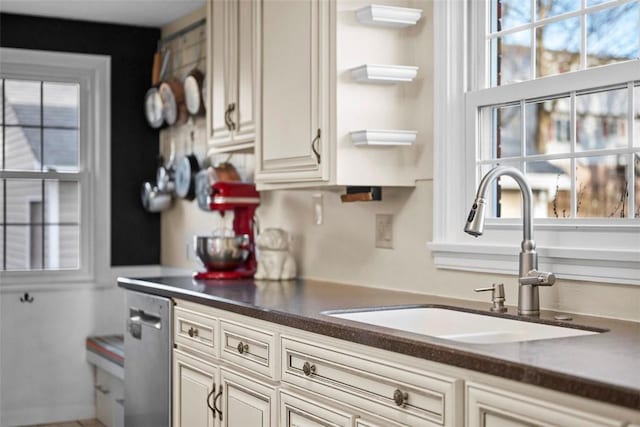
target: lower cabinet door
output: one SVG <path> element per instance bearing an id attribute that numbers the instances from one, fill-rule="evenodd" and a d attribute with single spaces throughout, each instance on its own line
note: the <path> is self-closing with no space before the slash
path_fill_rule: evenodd
<path id="1" fill-rule="evenodd" d="M 173 350 L 173 427 L 214 427 L 216 415 L 214 408 L 216 396 L 216 386 L 218 378 L 218 368 L 188 355 L 178 350 Z"/>
<path id="2" fill-rule="evenodd" d="M 280 393 L 280 427 L 352 427 L 355 417 L 338 409 L 312 399 L 281 390 Z"/>
<path id="3" fill-rule="evenodd" d="M 222 394 L 217 404 L 222 416 L 222 426 L 229 427 L 277 427 L 277 409 L 276 402 L 277 396 L 274 388 L 253 378 L 221 368 L 220 379 Z"/>
<path id="4" fill-rule="evenodd" d="M 467 421 L 465 425 L 469 427 L 543 427 L 551 426 L 574 427 L 597 427 L 614 426 L 621 427 L 624 423 L 584 411 L 570 408 L 547 401 L 544 401 L 488 386 L 468 382 L 466 385 L 467 389 Z"/>

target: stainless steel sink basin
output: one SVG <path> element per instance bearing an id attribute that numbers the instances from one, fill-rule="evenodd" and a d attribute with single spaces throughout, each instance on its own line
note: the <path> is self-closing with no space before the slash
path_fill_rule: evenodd
<path id="1" fill-rule="evenodd" d="M 558 326 L 489 315 L 480 314 L 457 310 L 453 308 L 414 306 L 409 307 L 387 307 L 366 309 L 335 311 L 327 311 L 322 314 L 334 317 L 414 333 L 461 342 L 483 344 L 517 342 L 589 335 L 597 334 L 605 331 L 595 329 L 591 330 Z"/>

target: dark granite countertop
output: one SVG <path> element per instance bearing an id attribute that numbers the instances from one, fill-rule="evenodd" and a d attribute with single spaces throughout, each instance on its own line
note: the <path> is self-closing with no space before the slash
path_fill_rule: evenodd
<path id="1" fill-rule="evenodd" d="M 422 304 L 453 306 L 492 315 L 488 310 L 489 304 L 418 294 L 307 280 L 283 282 L 265 282 L 249 280 L 228 282 L 218 281 L 196 281 L 189 277 L 119 278 L 117 283 L 123 288 L 162 296 L 179 298 L 268 321 L 357 343 L 480 372 L 638 410 L 640 406 L 640 323 L 577 315 L 572 315 L 574 321 L 561 323 L 553 320 L 555 312 L 543 311 L 539 321 L 571 327 L 576 325 L 609 330 L 601 334 L 525 342 L 493 344 L 472 344 L 442 339 L 344 320 L 321 314 L 327 310 Z M 515 307 L 509 307 L 509 313 L 515 313 Z"/>

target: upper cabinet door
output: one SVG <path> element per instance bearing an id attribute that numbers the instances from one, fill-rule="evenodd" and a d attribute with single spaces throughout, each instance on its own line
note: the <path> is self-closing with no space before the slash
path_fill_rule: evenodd
<path id="1" fill-rule="evenodd" d="M 230 118 L 235 125 L 234 136 L 234 145 L 243 144 L 247 148 L 255 142 L 256 116 L 255 111 L 256 105 L 254 91 L 257 65 L 256 54 L 256 2 L 249 0 L 241 0 L 228 3 L 232 12 L 230 17 L 235 23 L 235 30 L 232 38 L 236 55 L 231 64 L 231 101 L 236 106 L 230 114 Z"/>
<path id="2" fill-rule="evenodd" d="M 294 1 L 262 0 L 260 12 L 259 29 L 262 40 L 262 49 L 258 56 L 262 65 L 262 76 L 259 87 L 261 98 L 261 138 L 256 148 L 257 162 L 256 181 L 267 183 L 328 180 L 329 171 L 329 142 L 331 138 L 328 109 L 329 33 L 329 14 L 331 2 L 323 0 L 300 0 Z"/>
<path id="3" fill-rule="evenodd" d="M 209 100 L 207 114 L 207 122 L 210 146 L 214 152 L 232 151 L 251 148 L 255 140 L 255 113 L 254 86 L 256 77 L 255 18 L 256 3 L 248 0 L 220 0 L 207 2 L 208 8 L 207 18 L 209 43 L 208 80 Z"/>

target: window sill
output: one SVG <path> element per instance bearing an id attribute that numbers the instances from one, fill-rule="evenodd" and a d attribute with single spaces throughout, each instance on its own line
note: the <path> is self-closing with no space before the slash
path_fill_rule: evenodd
<path id="1" fill-rule="evenodd" d="M 636 285 L 640 285 L 640 250 L 609 250 L 557 247 L 538 247 L 537 249 L 539 256 L 540 269 L 546 271 L 552 271 L 561 279 Z M 511 274 L 517 274 L 518 268 L 518 255 L 520 251 L 519 245 L 496 245 L 469 243 L 429 242 L 428 247 L 432 251 L 434 262 L 437 268 L 490 273 Z"/>

